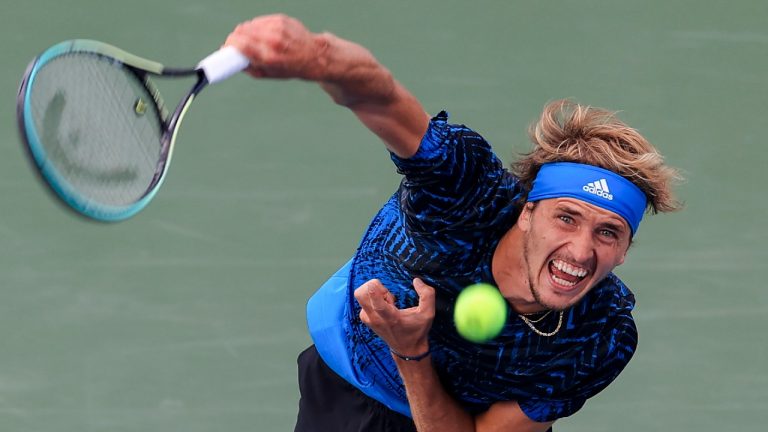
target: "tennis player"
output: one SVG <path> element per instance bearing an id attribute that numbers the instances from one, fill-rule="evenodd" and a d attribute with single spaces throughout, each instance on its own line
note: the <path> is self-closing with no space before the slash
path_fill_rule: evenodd
<path id="1" fill-rule="evenodd" d="M 612 271 L 623 262 L 644 214 L 677 210 L 680 206 L 670 190 L 678 175 L 644 137 L 606 111 L 561 100 L 548 105 L 531 131 L 533 150 L 506 170 L 482 136 L 466 126 L 451 124 L 445 111 L 430 118 L 419 102 L 365 48 L 327 33 L 314 34 L 290 16 L 261 16 L 238 26 L 226 40 L 251 59 L 250 74 L 258 78 L 295 78 L 317 82 L 337 103 L 347 107 L 387 145 L 398 171 L 404 176 L 400 187 L 372 220 L 356 253 L 309 299 L 306 316 L 314 345 L 299 355 L 300 408 L 295 430 L 319 432 L 364 431 L 547 431 L 558 418 L 572 415 L 620 374 L 636 350 L 637 332 L 631 313 L 635 303 L 632 293 Z M 496 285 L 511 307 L 503 332 L 489 343 L 475 344 L 457 335 L 452 319 L 453 303 L 462 288 L 481 281 Z"/>

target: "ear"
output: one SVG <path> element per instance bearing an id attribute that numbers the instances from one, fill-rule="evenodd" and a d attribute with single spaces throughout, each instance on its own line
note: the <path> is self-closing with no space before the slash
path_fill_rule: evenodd
<path id="1" fill-rule="evenodd" d="M 626 250 L 618 259 L 618 264 L 617 262 L 616 266 L 619 266 L 623 264 L 626 258 Z"/>
<path id="2" fill-rule="evenodd" d="M 626 247 L 619 257 L 617 257 L 617 262 L 616 266 L 618 266 L 622 265 L 625 261 L 627 254 L 631 245 L 631 242 L 630 245 Z"/>
<path id="3" fill-rule="evenodd" d="M 517 225 L 521 231 L 526 232 L 530 230 L 532 222 L 531 223 L 533 209 L 535 208 L 535 203 L 530 202 L 526 202 L 523 207 L 521 211 L 520 215 L 517 221 Z"/>

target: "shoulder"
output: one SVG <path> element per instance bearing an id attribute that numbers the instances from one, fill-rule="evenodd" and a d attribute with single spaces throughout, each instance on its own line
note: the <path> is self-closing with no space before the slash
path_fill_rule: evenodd
<path id="1" fill-rule="evenodd" d="M 487 140 L 478 132 L 463 124 L 449 123 L 449 115 L 446 111 L 442 111 L 430 120 L 427 130 L 422 138 L 417 152 L 409 158 L 401 158 L 394 154 L 391 154 L 392 159 L 402 174 L 406 174 L 415 169 L 434 166 L 450 160 L 457 156 L 473 154 L 475 158 L 483 157 L 493 161 L 494 163 L 498 162 Z"/>
<path id="2" fill-rule="evenodd" d="M 575 308 L 580 309 L 582 314 L 586 315 L 612 317 L 617 316 L 624 316 L 631 317 L 631 313 L 635 306 L 635 299 L 634 295 L 627 285 L 623 282 L 613 273 L 609 273 L 606 277 L 593 288 Z"/>
<path id="3" fill-rule="evenodd" d="M 582 359 L 580 367 L 587 375 L 596 374 L 601 375 L 605 373 L 614 374 L 609 369 L 616 371 L 616 375 L 629 361 L 635 352 L 638 341 L 638 332 L 632 312 L 635 305 L 634 296 L 627 286 L 615 275 L 610 274 L 597 285 L 578 303 L 569 310 L 567 314 L 564 342 Z M 569 343 L 576 343 L 571 347 Z"/>
<path id="4" fill-rule="evenodd" d="M 551 394 L 545 395 L 537 395 L 521 400 L 521 407 L 528 416 L 538 421 L 546 421 L 571 415 L 580 409 L 587 400 L 600 392 L 613 382 L 626 367 L 633 356 L 637 346 L 637 330 L 631 313 L 635 303 L 634 297 L 626 285 L 612 273 L 599 284 L 580 302 L 569 311 L 566 331 L 552 342 L 561 359 L 572 359 L 568 362 L 561 362 L 544 373 L 544 377 L 567 377 L 553 382 Z"/>
<path id="5" fill-rule="evenodd" d="M 629 362 L 637 346 L 638 338 L 638 332 L 632 312 L 635 306 L 635 297 L 629 288 L 615 275 L 611 273 L 586 296 L 582 302 L 573 308 L 574 317 L 582 331 L 594 334 L 594 344 L 593 358 L 597 361 L 601 368 L 614 368 L 620 370 Z"/>

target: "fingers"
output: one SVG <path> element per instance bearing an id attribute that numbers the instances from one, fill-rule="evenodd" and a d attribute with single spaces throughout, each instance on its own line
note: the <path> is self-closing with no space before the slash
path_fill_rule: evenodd
<path id="1" fill-rule="evenodd" d="M 370 322 L 371 319 L 380 318 L 386 321 L 395 318 L 398 310 L 394 304 L 394 297 L 378 279 L 373 279 L 360 286 L 354 293 L 356 299 L 361 306 L 361 318 L 362 320 L 365 313 L 365 321 Z"/>
<path id="2" fill-rule="evenodd" d="M 427 338 L 434 316 L 434 289 L 419 279 L 414 280 L 414 287 L 419 297 L 419 305 L 402 309 L 398 309 L 394 301 L 394 296 L 379 280 L 375 279 L 367 282 L 355 290 L 354 295 L 361 307 L 359 315 L 362 322 L 371 329 L 394 350 L 407 353 L 424 351 L 423 347 L 428 346 Z"/>
<path id="3" fill-rule="evenodd" d="M 234 32 L 229 35 L 225 41 L 224 46 L 233 46 L 242 54 L 250 59 L 252 64 L 262 64 L 265 57 L 268 57 L 267 51 L 269 47 L 265 42 L 261 40 L 262 36 L 257 33 L 249 33 L 244 30 L 240 30 L 242 25 L 236 28 Z"/>
<path id="4" fill-rule="evenodd" d="M 376 311 L 383 311 L 392 307 L 394 302 L 392 295 L 383 285 L 379 280 L 374 280 L 366 284 L 366 293 L 372 308 Z"/>
<path id="5" fill-rule="evenodd" d="M 420 312 L 433 316 L 435 313 L 435 289 L 425 283 L 419 278 L 415 278 L 413 281 L 413 285 L 419 297 L 419 307 Z"/>
<path id="6" fill-rule="evenodd" d="M 394 297 L 390 291 L 377 279 L 370 280 L 355 290 L 354 295 L 356 299 L 361 306 L 361 320 L 365 316 L 364 321 L 370 322 L 370 319 L 381 318 L 386 321 L 395 321 L 406 315 L 414 314 L 418 314 L 428 318 L 434 317 L 435 311 L 435 290 L 418 278 L 413 279 L 414 288 L 419 297 L 419 301 L 418 306 L 412 308 L 399 310 L 394 303 Z"/>
<path id="7" fill-rule="evenodd" d="M 302 71 L 302 67 L 313 53 L 312 35 L 300 21 L 282 14 L 257 17 L 249 21 L 239 24 L 230 34 L 225 41 L 224 46 L 233 46 L 251 60 L 251 65 L 246 72 L 257 78 L 267 77 L 282 78 L 300 77 Z"/>

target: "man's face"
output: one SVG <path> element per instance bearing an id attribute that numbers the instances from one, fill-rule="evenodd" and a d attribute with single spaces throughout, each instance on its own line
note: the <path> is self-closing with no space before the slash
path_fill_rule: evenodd
<path id="1" fill-rule="evenodd" d="M 617 266 L 623 263 L 631 238 L 630 228 L 624 219 L 612 212 L 576 199 L 568 198 L 556 198 L 539 201 L 535 204 L 527 203 L 518 221 L 518 225 L 523 232 L 523 258 L 527 268 L 529 289 L 536 303 L 548 309 L 563 310 L 576 303 L 593 287 Z"/>

